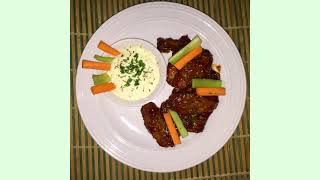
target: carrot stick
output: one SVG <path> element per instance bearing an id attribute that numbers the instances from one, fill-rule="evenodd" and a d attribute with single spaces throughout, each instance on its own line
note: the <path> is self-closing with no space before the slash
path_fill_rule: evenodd
<path id="1" fill-rule="evenodd" d="M 171 117 L 169 113 L 163 113 L 164 118 L 166 123 L 169 130 L 169 132 L 175 145 L 180 144 L 181 144 L 181 142 L 177 132 L 175 126 Z"/>
<path id="2" fill-rule="evenodd" d="M 105 92 L 110 91 L 116 88 L 115 84 L 111 82 L 107 83 L 106 83 L 94 86 L 91 87 L 91 91 L 93 95 L 100 93 L 101 93 Z"/>
<path id="3" fill-rule="evenodd" d="M 225 92 L 225 88 L 219 87 L 221 88 L 196 88 L 196 91 L 197 95 L 202 96 L 218 96 L 222 95 L 222 96 L 226 94 Z"/>
<path id="4" fill-rule="evenodd" d="M 90 69 L 105 70 L 109 70 L 111 69 L 111 65 L 107 63 L 99 62 L 91 61 L 87 60 L 83 60 L 82 63 L 82 68 Z"/>
<path id="5" fill-rule="evenodd" d="M 184 56 L 178 61 L 174 64 L 175 67 L 180 70 L 181 69 L 189 62 L 194 58 L 200 54 L 201 54 L 202 50 L 202 48 L 200 47 L 198 47 L 194 49 Z"/>
<path id="6" fill-rule="evenodd" d="M 107 44 L 102 41 L 100 41 L 98 45 L 98 48 L 105 52 L 114 56 L 116 56 L 120 54 L 121 53 L 117 50 L 113 48 Z"/>

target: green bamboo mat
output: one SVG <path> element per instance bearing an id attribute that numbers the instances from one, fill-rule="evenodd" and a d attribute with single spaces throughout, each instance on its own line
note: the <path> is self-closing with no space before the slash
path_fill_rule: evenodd
<path id="1" fill-rule="evenodd" d="M 249 45 L 250 43 L 249 34 L 250 28 L 249 24 L 250 8 L 249 0 L 175 0 L 169 1 L 187 5 L 195 8 L 203 12 L 214 19 L 217 23 L 221 25 L 233 40 L 241 55 L 245 68 L 248 86 L 248 90 L 245 109 L 238 127 L 232 137 L 220 151 L 206 161 L 194 167 L 181 171 L 170 173 L 155 173 L 147 172 L 132 168 L 121 163 L 114 159 L 102 150 L 95 142 L 88 133 L 81 119 L 77 105 L 75 94 L 75 85 L 76 69 L 82 52 L 91 35 L 95 32 L 100 25 L 113 15 L 126 8 L 134 5 L 151 1 L 143 0 L 71 0 L 71 57 L 70 61 L 71 67 L 71 101 L 70 108 L 71 112 L 70 119 L 71 134 L 70 161 L 71 165 L 70 174 L 72 180 L 92 180 L 117 179 L 121 180 L 128 179 L 140 179 L 144 180 L 155 179 L 200 179 L 235 180 L 245 180 L 250 179 L 250 128 L 249 113 L 250 109 L 249 102 L 250 98 L 249 83 L 250 53 Z"/>

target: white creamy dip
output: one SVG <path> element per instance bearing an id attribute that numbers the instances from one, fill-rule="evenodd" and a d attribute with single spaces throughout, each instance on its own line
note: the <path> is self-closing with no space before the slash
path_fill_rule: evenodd
<path id="1" fill-rule="evenodd" d="M 130 46 L 126 48 L 118 49 L 122 54 L 114 59 L 111 66 L 111 70 L 107 73 L 111 76 L 112 82 L 116 85 L 116 89 L 112 91 L 112 93 L 122 99 L 130 101 L 134 101 L 142 99 L 150 95 L 154 91 L 156 87 L 159 82 L 160 77 L 159 66 L 155 56 L 150 50 L 146 49 L 142 46 L 136 46 Z"/>

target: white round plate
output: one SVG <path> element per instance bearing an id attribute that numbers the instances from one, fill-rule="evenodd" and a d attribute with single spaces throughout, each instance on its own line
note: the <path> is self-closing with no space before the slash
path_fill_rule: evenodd
<path id="1" fill-rule="evenodd" d="M 158 37 L 168 37 L 177 38 L 187 34 L 191 38 L 198 34 L 203 41 L 202 46 L 210 51 L 213 55 L 214 63 L 221 64 L 223 85 L 226 89 L 226 96 L 221 97 L 217 108 L 210 116 L 203 132 L 196 134 L 191 133 L 187 138 L 182 138 L 182 144 L 172 148 L 163 148 L 159 146 L 145 127 L 140 110 L 141 106 L 133 107 L 121 106 L 113 102 L 103 94 L 92 95 L 90 89 L 93 84 L 91 77 L 95 70 L 81 69 L 81 62 L 77 70 L 76 87 L 77 102 L 79 107 L 80 113 L 86 127 L 91 135 L 99 145 L 114 158 L 132 167 L 147 171 L 160 172 L 171 172 L 185 169 L 203 162 L 217 152 L 227 141 L 231 137 L 239 122 L 245 105 L 246 89 L 246 81 L 244 69 L 241 58 L 237 49 L 227 33 L 212 19 L 201 12 L 187 6 L 174 3 L 162 2 L 154 2 L 133 6 L 113 16 L 98 29 L 87 44 L 80 59 L 93 59 L 94 54 L 103 54 L 97 47 L 100 40 L 110 44 L 125 38 L 138 38 L 143 39 L 155 45 Z M 171 94 L 172 87 L 165 83 L 162 89 L 153 100 L 158 106 Z M 165 55 L 166 63 L 169 55 Z"/>

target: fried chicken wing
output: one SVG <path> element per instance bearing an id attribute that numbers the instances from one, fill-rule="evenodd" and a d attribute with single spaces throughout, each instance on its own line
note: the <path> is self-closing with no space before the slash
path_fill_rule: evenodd
<path id="1" fill-rule="evenodd" d="M 163 116 L 159 109 L 154 103 L 150 102 L 142 106 L 141 111 L 144 120 L 144 124 L 145 126 L 160 146 L 165 147 L 169 147 L 174 145 Z"/>

